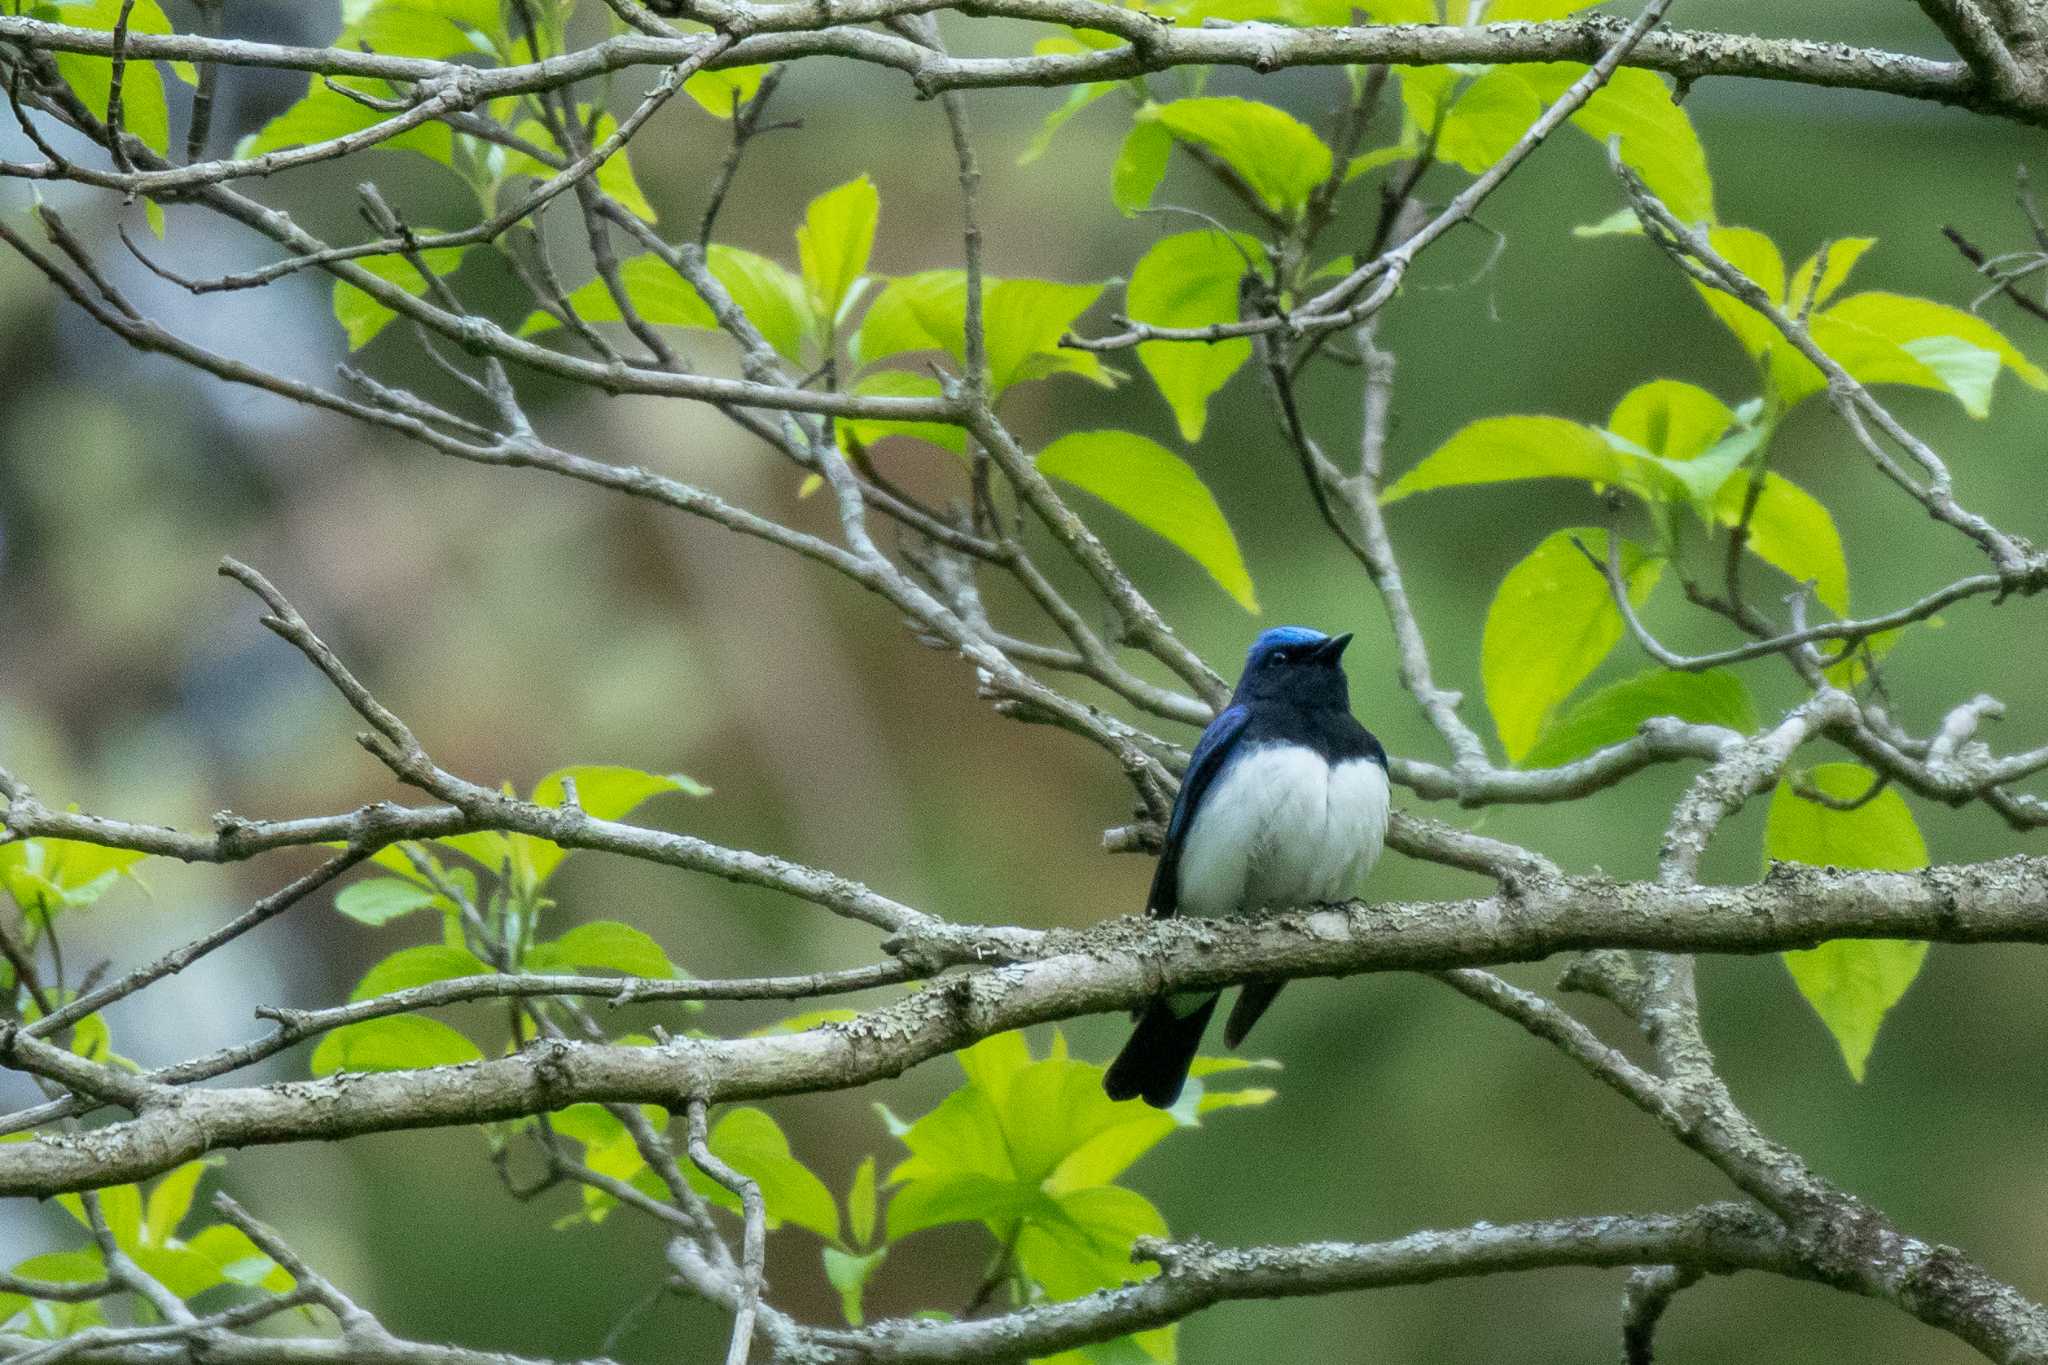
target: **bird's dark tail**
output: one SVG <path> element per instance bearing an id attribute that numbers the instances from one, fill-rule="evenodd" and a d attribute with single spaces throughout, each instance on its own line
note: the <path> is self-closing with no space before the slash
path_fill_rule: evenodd
<path id="1" fill-rule="evenodd" d="M 1221 993 L 1210 996 L 1187 1013 L 1176 1013 L 1171 995 L 1150 1000 L 1132 1035 L 1105 1075 L 1104 1090 L 1113 1101 L 1140 1098 L 1155 1108 L 1167 1109 L 1178 1099 L 1208 1023 Z"/>
<path id="2" fill-rule="evenodd" d="M 1234 1049 L 1239 1046 L 1255 1024 L 1271 1005 L 1286 982 L 1254 982 L 1244 986 L 1226 1022 L 1224 1040 L 1227 1047 Z"/>

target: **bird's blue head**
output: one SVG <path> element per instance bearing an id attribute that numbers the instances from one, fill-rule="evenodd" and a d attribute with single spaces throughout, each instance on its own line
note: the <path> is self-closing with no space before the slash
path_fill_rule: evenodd
<path id="1" fill-rule="evenodd" d="M 1348 689 L 1340 658 L 1353 637 L 1350 633 L 1334 636 L 1300 626 L 1283 626 L 1263 631 L 1252 643 L 1236 693 L 1240 700 L 1274 700 L 1310 707 L 1329 706 L 1348 709 Z"/>

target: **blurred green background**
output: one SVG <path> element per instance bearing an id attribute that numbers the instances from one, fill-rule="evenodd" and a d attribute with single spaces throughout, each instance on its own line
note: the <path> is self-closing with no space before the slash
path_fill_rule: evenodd
<path id="1" fill-rule="evenodd" d="M 451 770 L 524 784 L 569 761 L 689 772 L 717 794 L 650 805 L 646 819 L 835 869 L 956 920 L 1075 926 L 1137 909 L 1151 865 L 1099 851 L 1131 800 L 1115 766 L 1071 737 L 992 716 L 957 660 L 919 648 L 878 601 L 800 561 L 701 523 L 538 474 L 483 470 L 124 350 L 9 257 L 0 278 L 0 758 L 46 798 L 128 818 L 203 826 L 212 811 L 306 815 L 398 793 L 350 737 L 354 719 L 213 568 L 229 552 L 268 572 Z M 1392 977 L 1297 984 L 1254 1050 L 1286 1061 L 1277 1101 L 1167 1141 L 1130 1175 L 1180 1233 L 1226 1243 L 1381 1237 L 1477 1220 L 1680 1206 L 1733 1193 L 1714 1173 L 1550 1051 L 1427 981 Z M 1701 970 L 1707 1025 L 1736 1094 L 1767 1129 L 1924 1238 L 1953 1242 L 2031 1294 L 2048 1294 L 2048 1191 L 2038 950 L 1938 948 L 1885 1029 L 1860 1087 L 1776 960 L 1710 960 Z M 1755 390 L 1747 362 L 1677 275 L 1642 241 L 1570 236 L 1621 203 L 1590 140 L 1560 135 L 1485 206 L 1505 252 L 1476 283 L 1488 239 L 1469 231 L 1431 255 L 1384 325 L 1399 362 L 1391 467 L 1398 472 L 1475 416 L 1534 411 L 1593 421 L 1643 379 L 1681 377 L 1737 403 Z M 622 1216 L 595 1230 L 549 1231 L 573 1193 L 522 1206 L 504 1196 L 473 1132 L 233 1154 L 223 1181 L 397 1332 L 533 1354 L 589 1355 L 663 1277 L 657 1235 Z M 1937 230 L 1953 222 L 1994 251 L 2023 245 L 2011 194 L 2017 165 L 2048 169 L 2041 133 L 1891 98 L 1709 80 L 1686 99 L 1710 155 L 1722 218 L 1768 231 L 1794 261 L 1833 236 L 1877 236 L 1853 283 L 1967 304 L 1978 284 Z M 1226 673 L 1258 627 L 1292 620 L 1360 633 L 1351 655 L 1355 708 L 1395 751 L 1438 760 L 1441 748 L 1394 680 L 1383 613 L 1361 574 L 1324 534 L 1250 376 L 1237 377 L 1191 457 L 1238 530 L 1266 612 L 1250 619 L 1185 560 L 1100 506 L 1085 509 L 1185 636 Z M 812 194 L 867 170 L 883 195 L 875 268 L 894 273 L 958 263 L 957 206 L 943 119 L 894 73 L 819 60 L 789 73 L 776 112 L 807 125 L 760 142 L 741 172 L 719 236 L 794 263 L 790 232 Z M 1557 1272 L 1210 1312 L 1183 1330 L 1185 1360 L 1579 1361 L 1613 1356 L 1619 1273 Z M 1107 100 L 1073 122 L 1039 164 L 1013 165 L 1056 92 L 974 94 L 991 270 L 1083 281 L 1116 278 L 1177 218 L 1119 219 L 1106 194 L 1124 119 Z M 252 1005 L 333 1003 L 377 957 L 429 931 L 411 920 L 374 932 L 311 903 L 116 1015 L 119 1050 L 159 1063 L 250 1035 Z M 871 960 L 874 934 L 761 894 L 583 854 L 557 883 L 569 915 L 631 919 L 699 975 L 795 971 Z M 1477 682 L 1479 626 L 1494 584 L 1545 533 L 1600 517 L 1584 489 L 1550 484 L 1427 495 L 1394 508 L 1392 526 L 1442 678 L 1489 737 Z M 1675 1361 L 1960 1361 L 1967 1351 L 1890 1308 L 1759 1276 L 1689 1291 L 1668 1318 L 1659 1358 Z M 559 445 L 695 481 L 772 515 L 823 528 L 826 500 L 797 501 L 798 475 L 707 410 L 532 382 L 531 409 Z M 1820 403 L 1808 403 L 1784 433 L 1778 466 L 1827 501 L 1843 528 L 1858 606 L 1882 610 L 1981 566 L 1884 482 Z M 2031 746 L 2048 730 L 2038 611 L 1974 601 L 1901 644 L 1887 673 L 1897 714 L 1918 729 L 1980 689 L 2008 702 L 2001 747 Z M 2048 400 L 2005 379 L 1986 423 L 1936 396 L 1897 392 L 1894 409 L 1950 459 L 1962 498 L 2021 535 L 2048 537 L 2040 468 Z M 320 280 L 192 300 L 148 280 L 116 246 L 108 265 L 158 319 L 213 346 L 324 383 L 344 354 Z M 69 954 L 127 964 L 182 941 L 283 880 L 302 861 L 283 855 L 226 871 L 147 864 L 148 896 L 126 889 L 71 924 Z M 1683 772 L 1667 769 L 1568 808 L 1433 813 L 1529 842 L 1573 869 L 1645 875 Z M 840 1192 L 862 1154 L 900 1155 L 868 1102 L 916 1115 L 958 1081 L 942 1060 L 866 1092 L 774 1104 L 801 1154 Z M 260 186 L 314 232 L 355 238 L 353 184 L 371 175 L 418 224 L 461 210 L 461 191 L 420 160 L 384 153 Z M 1678 25 L 1813 36 L 1946 55 L 1911 5 L 1700 0 L 1677 7 Z M 677 100 L 633 144 L 633 164 L 672 236 L 692 232 L 728 126 Z M 1143 375 L 1108 393 L 1065 379 L 1018 389 L 1005 411 L 1034 444 L 1071 428 L 1124 425 L 1182 447 Z M 964 1302 L 983 1268 L 974 1237 L 931 1233 L 899 1251 L 869 1294 L 874 1314 Z M 724 1335 L 711 1310 L 666 1299 L 626 1327 L 612 1349 L 627 1361 L 701 1357 Z M 267 245 L 175 208 L 165 258 L 199 275 L 271 260 Z M 769 1242 L 774 1301 L 815 1321 L 835 1315 L 810 1233 L 785 1229 Z M 1938 861 L 1992 858 L 2024 844 L 1985 812 L 1914 805 Z M 334 4 L 239 2 L 227 11 L 238 32 L 315 43 L 335 33 Z M 221 146 L 296 97 L 298 82 L 238 71 L 225 83 Z M 1311 421 L 1340 450 L 1356 439 L 1356 372 L 1329 366 L 1313 381 Z M 71 1236 L 62 1214 L 12 1205 L 0 1220 L 0 1265 Z M 1469 894 L 1477 881 L 1391 857 L 1371 887 L 1387 898 Z M 1731 882 L 1757 873 L 1762 803 L 1722 831 L 1708 872 Z M 482 252 L 457 280 L 472 305 L 508 321 L 528 306 Z M 1255 89 L 1319 119 L 1343 85 L 1337 70 L 1274 77 Z M 447 392 L 396 327 L 360 357 L 372 371 Z M 140 210 L 56 191 L 74 226 L 106 240 Z M 941 454 L 885 449 L 890 474 L 936 492 L 955 474 Z M 1680 647 L 1714 641 L 1666 587 L 1649 615 Z M 1101 1017 L 1068 1026 L 1079 1055 L 1107 1059 L 1125 1022 Z M 1181 167 L 1159 200 L 1232 211 Z M 739 1033 L 776 1012 L 722 1004 L 695 1022 Z M 1016 48 L 1028 34 L 959 24 L 954 46 Z M 1990 310 L 2036 359 L 2048 358 L 2048 328 Z M 1745 671 L 1768 716 L 1792 696 L 1777 671 Z M 1222 71 L 1212 92 L 1251 92 L 1255 77 Z M 0 189 L 0 212 L 27 207 L 20 184 Z M 303 1052 L 265 1074 L 303 1075 Z"/>

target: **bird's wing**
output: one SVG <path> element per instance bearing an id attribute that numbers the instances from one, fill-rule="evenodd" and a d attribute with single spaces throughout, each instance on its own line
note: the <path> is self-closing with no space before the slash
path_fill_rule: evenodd
<path id="1" fill-rule="evenodd" d="M 1166 830 L 1164 844 L 1147 901 L 1147 912 L 1156 917 L 1171 917 L 1178 909 L 1178 866 L 1182 847 L 1197 808 L 1230 756 L 1251 718 L 1246 706 L 1233 705 L 1216 716 L 1202 734 L 1190 758 Z"/>

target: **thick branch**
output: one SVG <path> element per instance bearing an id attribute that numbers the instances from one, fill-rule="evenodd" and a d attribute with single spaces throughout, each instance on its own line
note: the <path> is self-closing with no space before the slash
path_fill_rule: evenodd
<path id="1" fill-rule="evenodd" d="M 143 1179 L 216 1148 L 346 1138 L 364 1133 L 505 1119 L 587 1100 L 660 1103 L 681 1110 L 696 1096 L 717 1103 L 871 1083 L 995 1033 L 1052 1020 L 1125 1009 L 1165 990 L 1212 987 L 1247 979 L 1447 968 L 1536 959 L 1569 949 L 1614 946 L 1681 952 L 1760 953 L 1845 937 L 1913 938 L 1949 942 L 2048 942 L 2048 858 L 2020 856 L 1994 862 L 1899 873 L 1838 871 L 1779 864 L 1763 882 L 1747 887 L 1671 887 L 1588 878 L 1527 878 L 1502 895 L 1469 901 L 1333 907 L 1250 923 L 1113 921 L 1076 934 L 941 928 L 897 946 L 931 960 L 971 961 L 998 954 L 1030 960 L 947 980 L 895 1004 L 801 1034 L 739 1039 L 678 1039 L 656 1049 L 541 1042 L 514 1056 L 460 1066 L 248 1088 L 190 1091 L 134 1120 L 85 1133 L 0 1145 L 0 1195 L 40 1195 Z"/>

